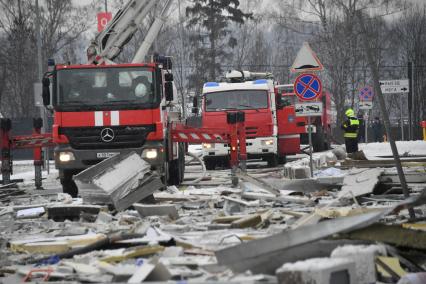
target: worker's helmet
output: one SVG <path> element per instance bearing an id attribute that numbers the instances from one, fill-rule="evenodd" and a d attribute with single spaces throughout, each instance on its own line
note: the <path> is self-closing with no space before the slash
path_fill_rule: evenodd
<path id="1" fill-rule="evenodd" d="M 350 108 L 346 110 L 345 115 L 349 117 L 353 117 L 354 115 L 355 114 L 353 109 Z"/>
<path id="2" fill-rule="evenodd" d="M 144 83 L 139 83 L 135 88 L 135 96 L 139 97 L 143 97 L 146 96 L 147 92 L 147 88 Z"/>

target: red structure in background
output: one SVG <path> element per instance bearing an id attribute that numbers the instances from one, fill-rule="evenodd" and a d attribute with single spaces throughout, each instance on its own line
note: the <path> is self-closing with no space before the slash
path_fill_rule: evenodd
<path id="1" fill-rule="evenodd" d="M 41 129 L 43 125 L 43 122 L 41 118 L 37 118 L 33 119 L 33 133 L 29 135 L 11 136 L 10 133 L 12 126 L 11 120 L 6 118 L 7 119 L 1 119 L 0 126 L 0 133 L 1 165 L 2 181 L 3 185 L 10 184 L 12 181 L 10 177 L 13 173 L 13 164 L 12 149 L 33 149 L 33 155 L 35 174 L 35 185 L 37 189 L 42 189 L 42 167 L 43 163 L 42 150 L 43 147 L 50 147 L 54 146 L 51 133 L 47 133 L 41 134 Z"/>
<path id="2" fill-rule="evenodd" d="M 98 32 L 102 32 L 104 30 L 108 23 L 112 18 L 112 13 L 108 12 L 101 12 L 97 14 L 98 28 Z"/>

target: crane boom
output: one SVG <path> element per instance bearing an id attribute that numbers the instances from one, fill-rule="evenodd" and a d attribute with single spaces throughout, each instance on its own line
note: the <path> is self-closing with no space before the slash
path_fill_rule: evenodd
<path id="1" fill-rule="evenodd" d="M 107 63 L 112 62 L 120 54 L 124 47 L 131 39 L 146 18 L 149 12 L 155 8 L 156 0 L 130 0 L 123 8 L 118 11 L 114 17 L 108 24 L 103 31 L 98 34 L 92 42 L 87 51 L 88 61 L 95 64 Z M 139 62 L 143 60 L 165 21 L 165 15 L 170 7 L 172 0 L 167 0 L 161 13 L 155 20 L 148 31 L 135 57 L 132 62 Z"/>
<path id="2" fill-rule="evenodd" d="M 151 26 L 142 44 L 135 55 L 131 63 L 135 63 L 142 62 L 147 54 L 155 39 L 159 33 L 162 27 L 166 21 L 166 14 L 170 8 L 172 3 L 172 0 L 167 0 L 167 1 L 161 12 L 159 16 L 157 16 L 155 20 Z"/>

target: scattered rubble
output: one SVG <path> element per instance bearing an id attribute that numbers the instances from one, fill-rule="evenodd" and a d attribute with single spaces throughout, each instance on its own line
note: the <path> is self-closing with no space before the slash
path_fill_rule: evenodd
<path id="1" fill-rule="evenodd" d="M 238 187 L 231 187 L 229 170 L 208 171 L 197 176 L 198 165 L 189 165 L 186 170 L 191 173 L 191 184 L 163 188 L 159 178 L 152 174 L 142 160 L 131 154 L 107 160 L 75 176 L 82 198 L 75 198 L 59 192 L 58 181 L 49 176 L 45 191 L 34 191 L 34 184 L 27 182 L 10 187 L 0 187 L 0 212 L 0 283 L 16 283 L 26 280 L 64 281 L 68 283 L 136 283 L 186 280 L 190 283 L 372 283 L 424 283 L 426 264 L 426 174 L 424 165 L 406 163 L 404 168 L 412 197 L 404 199 L 396 172 L 392 165 L 384 163 L 378 168 L 366 166 L 369 161 L 362 161 L 362 167 L 346 167 L 354 160 L 345 160 L 345 154 L 338 150 L 314 154 L 315 171 L 312 179 L 297 170 L 307 166 L 303 158 L 276 168 L 265 168 L 258 164 L 249 165 L 247 173 L 237 173 L 240 180 Z M 414 208 L 417 219 L 410 219 L 407 208 Z M 364 148 L 370 160 L 373 152 Z"/>

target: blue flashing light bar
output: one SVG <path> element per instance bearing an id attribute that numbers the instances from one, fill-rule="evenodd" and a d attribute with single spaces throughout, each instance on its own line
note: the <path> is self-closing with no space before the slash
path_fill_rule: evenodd
<path id="1" fill-rule="evenodd" d="M 215 82 L 208 82 L 204 84 L 204 87 L 218 87 L 219 85 L 219 83 Z"/>
<path id="2" fill-rule="evenodd" d="M 252 83 L 255 84 L 267 84 L 267 80 L 265 79 L 259 79 L 257 80 L 256 80 Z"/>

